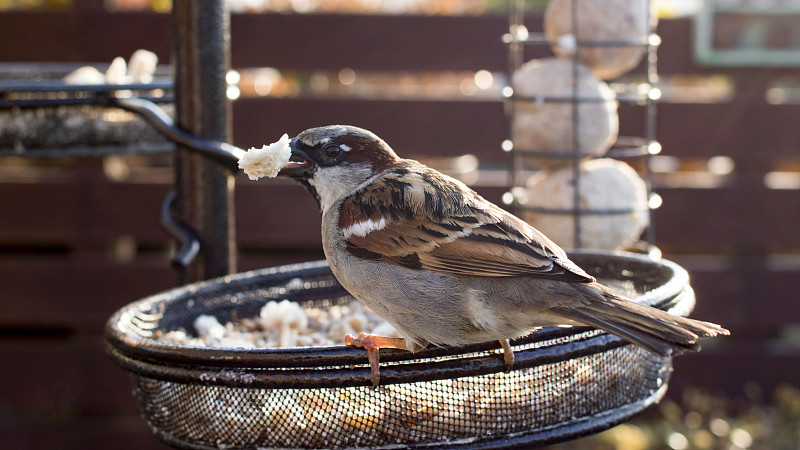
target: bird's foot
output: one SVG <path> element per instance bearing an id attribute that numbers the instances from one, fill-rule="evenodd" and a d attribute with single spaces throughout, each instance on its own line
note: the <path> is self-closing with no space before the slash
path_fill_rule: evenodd
<path id="1" fill-rule="evenodd" d="M 508 339 L 499 340 L 504 352 L 504 360 L 506 364 L 506 372 L 511 372 L 515 361 L 515 356 L 513 351 L 510 346 Z"/>
<path id="2" fill-rule="evenodd" d="M 371 380 L 374 386 L 378 386 L 380 382 L 379 353 L 379 348 L 391 348 L 407 350 L 404 338 L 399 338 L 387 337 L 360 333 L 356 338 L 349 334 L 345 335 L 345 343 L 348 345 L 363 348 L 367 350 L 371 371 Z"/>

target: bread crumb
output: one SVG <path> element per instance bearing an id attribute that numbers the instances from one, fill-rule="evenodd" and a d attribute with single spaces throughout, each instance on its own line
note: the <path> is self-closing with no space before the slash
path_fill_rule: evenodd
<path id="1" fill-rule="evenodd" d="M 105 79 L 107 84 L 126 84 L 128 81 L 126 77 L 127 68 L 127 64 L 124 58 L 120 57 L 115 57 L 105 73 Z"/>
<path id="2" fill-rule="evenodd" d="M 156 339 L 169 344 L 196 347 L 229 348 L 282 348 L 345 345 L 345 334 L 356 334 L 363 332 L 391 337 L 401 337 L 396 329 L 358 301 L 322 308 L 303 306 L 285 299 L 281 301 L 271 300 L 264 304 L 257 316 L 233 321 L 222 324 L 214 315 L 199 315 L 193 323 L 195 334 L 191 334 L 184 329 L 156 333 Z"/>
<path id="3" fill-rule="evenodd" d="M 240 159 L 238 163 L 239 168 L 247 174 L 251 180 L 256 180 L 262 177 L 275 178 L 285 164 L 289 162 L 291 156 L 290 141 L 288 135 L 284 134 L 278 141 L 260 148 L 250 148 Z"/>

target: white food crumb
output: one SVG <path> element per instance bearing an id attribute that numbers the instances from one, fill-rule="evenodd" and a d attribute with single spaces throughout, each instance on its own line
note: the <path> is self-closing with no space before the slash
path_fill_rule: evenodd
<path id="1" fill-rule="evenodd" d="M 127 67 L 126 61 L 121 57 L 116 57 L 109 66 L 105 74 L 106 83 L 111 84 L 124 84 L 128 81 L 126 77 Z"/>
<path id="2" fill-rule="evenodd" d="M 364 314 L 357 313 L 350 316 L 348 321 L 348 325 L 352 328 L 355 333 L 359 333 L 365 331 L 365 327 L 367 326 L 368 320 Z"/>
<path id="3" fill-rule="evenodd" d="M 125 84 L 133 82 L 138 83 L 151 83 L 158 63 L 158 58 L 156 54 L 147 50 L 139 49 L 131 57 L 129 63 L 126 63 L 125 59 L 121 57 L 114 58 L 104 74 L 92 66 L 83 66 L 70 73 L 63 78 L 63 81 L 68 84 Z"/>
<path id="4" fill-rule="evenodd" d="M 361 332 L 392 337 L 400 337 L 399 333 L 389 324 L 361 303 L 356 301 L 348 304 L 331 306 L 327 308 L 303 307 L 295 302 L 284 300 L 279 302 L 270 300 L 263 306 L 258 316 L 221 324 L 213 315 L 199 315 L 194 323 L 196 336 L 188 335 L 186 330 L 180 329 L 167 332 L 157 332 L 156 338 L 166 343 L 196 347 L 235 348 L 278 348 L 339 345 L 344 344 L 345 333 L 356 335 Z"/>
<path id="5" fill-rule="evenodd" d="M 83 84 L 87 85 L 92 84 L 105 84 L 105 75 L 93 66 L 83 66 L 65 76 L 63 80 L 67 84 Z"/>
<path id="6" fill-rule="evenodd" d="M 224 326 L 220 323 L 216 317 L 209 315 L 199 315 L 194 322 L 194 327 L 200 336 L 209 337 L 215 339 L 222 339 L 226 331 Z"/>
<path id="7" fill-rule="evenodd" d="M 266 328 L 275 328 L 279 327 L 296 328 L 306 328 L 308 319 L 304 310 L 297 303 L 286 300 L 280 302 L 270 301 L 263 307 L 260 313 L 261 324 Z"/>
<path id="8" fill-rule="evenodd" d="M 139 49 L 133 53 L 128 63 L 127 72 L 127 76 L 132 82 L 139 83 L 148 83 L 152 82 L 154 73 L 155 73 L 158 61 L 158 56 L 154 53 L 143 49 Z"/>
<path id="9" fill-rule="evenodd" d="M 231 338 L 225 337 L 220 340 L 220 346 L 227 348 L 256 348 L 255 343 L 246 339 L 242 338 Z"/>
<path id="10" fill-rule="evenodd" d="M 184 330 L 173 330 L 161 336 L 161 340 L 166 342 L 178 344 L 185 344 L 189 339 Z"/>
<path id="11" fill-rule="evenodd" d="M 289 162 L 291 156 L 290 141 L 288 135 L 284 134 L 277 142 L 259 148 L 250 148 L 240 159 L 238 165 L 240 169 L 244 170 L 251 180 L 256 180 L 262 177 L 274 178 L 285 164 Z"/>

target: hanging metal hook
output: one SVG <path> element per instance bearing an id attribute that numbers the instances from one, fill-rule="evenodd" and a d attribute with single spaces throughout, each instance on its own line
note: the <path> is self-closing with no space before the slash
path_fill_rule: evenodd
<path id="1" fill-rule="evenodd" d="M 188 267 L 200 251 L 201 245 L 197 233 L 192 229 L 175 219 L 173 214 L 176 197 L 176 191 L 171 191 L 165 198 L 162 204 L 161 211 L 161 222 L 164 229 L 174 238 L 181 243 L 181 247 L 173 257 L 172 262 L 173 266 L 180 268 Z"/>
<path id="2" fill-rule="evenodd" d="M 175 126 L 172 118 L 153 102 L 139 98 L 120 98 L 108 96 L 107 100 L 110 105 L 137 114 L 149 122 L 156 130 L 175 142 L 181 144 L 191 151 L 196 152 L 234 171 L 238 170 L 238 161 L 245 151 L 235 146 L 222 142 L 218 142 L 198 137 Z M 201 246 L 197 232 L 174 218 L 173 210 L 177 195 L 175 191 L 171 191 L 162 203 L 161 214 L 162 225 L 171 236 L 181 243 L 181 247 L 174 256 L 172 262 L 173 266 L 180 268 L 187 268 L 200 252 Z"/>

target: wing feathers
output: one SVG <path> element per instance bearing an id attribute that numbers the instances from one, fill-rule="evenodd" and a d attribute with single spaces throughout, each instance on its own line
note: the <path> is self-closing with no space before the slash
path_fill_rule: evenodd
<path id="1" fill-rule="evenodd" d="M 376 255 L 382 255 L 382 259 L 393 264 L 419 269 L 427 269 L 466 275 L 499 277 L 516 276 L 534 276 L 554 278 L 565 281 L 590 282 L 595 280 L 569 261 L 563 251 L 540 233 L 516 217 L 488 202 L 461 183 L 409 159 L 395 168 L 387 170 L 381 176 L 347 198 L 340 208 L 339 224 L 347 241 L 347 250 L 355 256 L 374 260 Z"/>

